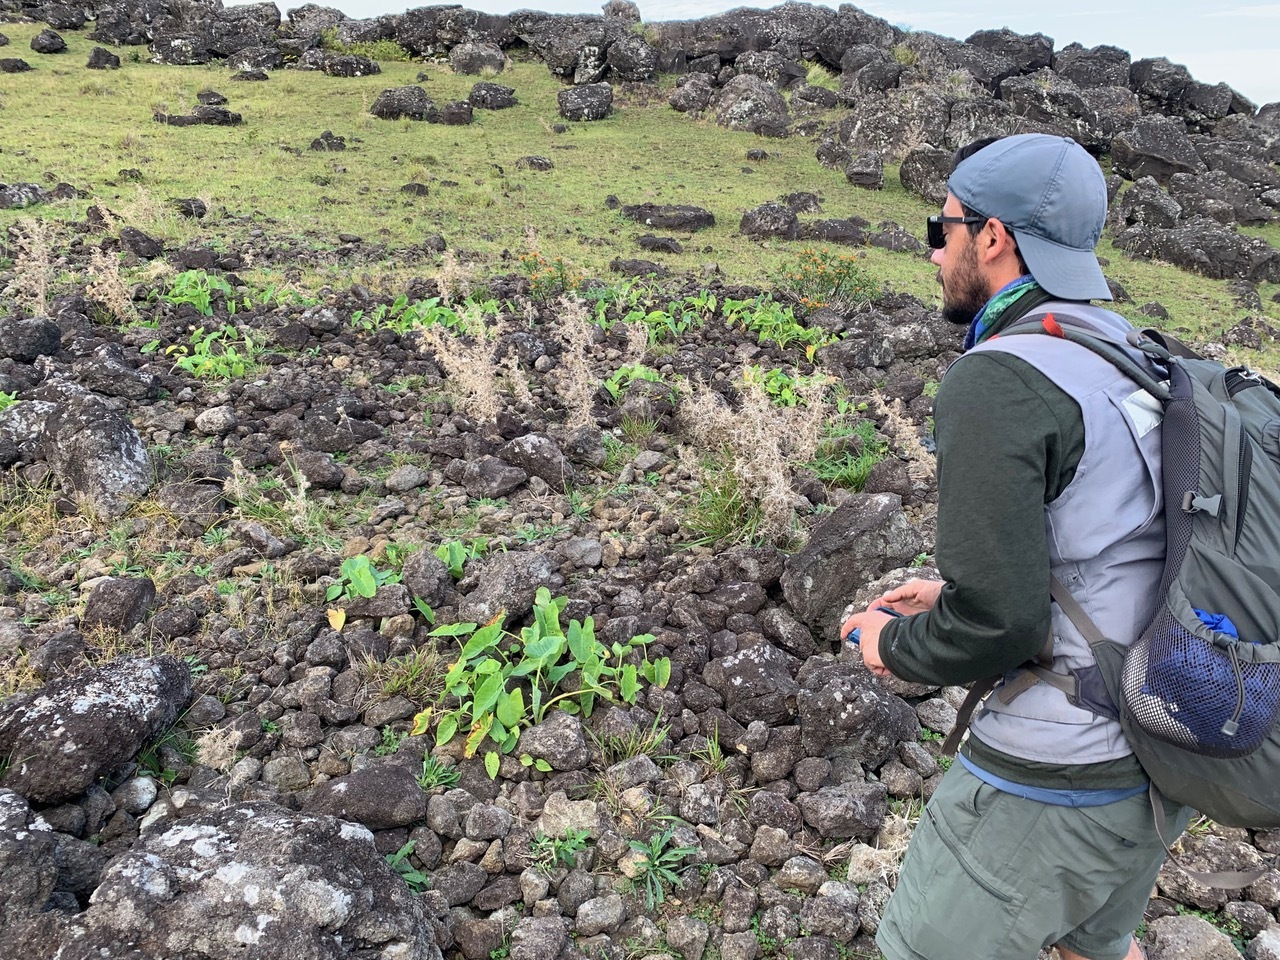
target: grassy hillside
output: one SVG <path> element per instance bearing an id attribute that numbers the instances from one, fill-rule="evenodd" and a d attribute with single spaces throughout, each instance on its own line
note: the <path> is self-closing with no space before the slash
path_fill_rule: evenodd
<path id="1" fill-rule="evenodd" d="M 43 57 L 28 50 L 39 24 L 8 24 L 9 56 L 25 56 L 34 71 L 7 78 L 1 97 L 5 132 L 0 181 L 69 182 L 106 204 L 126 222 L 171 243 L 297 247 L 317 254 L 245 274 L 254 282 L 340 287 L 355 281 L 394 297 L 410 276 L 430 273 L 435 263 L 395 253 L 437 232 L 481 275 L 511 270 L 515 256 L 532 250 L 590 274 L 604 274 L 613 257 L 646 256 L 633 243 L 646 230 L 605 207 L 610 193 L 624 202 L 691 203 L 711 209 L 718 224 L 684 242 L 684 253 L 659 255 L 670 270 L 696 272 L 715 262 L 730 280 L 764 283 L 801 250 L 803 243 L 758 243 L 737 234 L 743 211 L 797 189 L 818 193 L 826 216 L 899 221 L 919 236 L 930 206 L 904 191 L 890 169 L 883 192 L 858 191 L 815 161 L 811 139 L 764 140 L 681 115 L 664 103 L 668 85 L 619 89 L 612 117 L 555 133 L 557 82 L 539 62 L 520 62 L 494 80 L 515 88 L 521 105 L 504 111 L 476 111 L 476 122 L 466 128 L 376 119 L 367 110 L 381 90 L 420 81 L 437 104 L 464 98 L 477 78 L 456 76 L 445 65 L 384 61 L 382 75 L 348 80 L 292 70 L 276 71 L 266 83 L 232 82 L 225 66 L 181 67 L 151 65 L 144 48 L 122 48 L 120 71 L 88 71 L 83 66 L 94 43 L 68 31 L 68 53 Z M 1227 286 L 1159 265 L 1130 262 L 1104 242 L 1099 252 L 1110 261 L 1107 272 L 1127 289 L 1136 305 L 1157 299 L 1169 309 L 1174 327 L 1206 339 L 1250 313 L 1234 303 Z M 866 265 L 878 279 L 929 300 L 935 297 L 932 268 L 922 256 L 866 250 Z M 153 111 L 184 112 L 205 88 L 221 91 L 244 120 L 242 126 L 173 128 L 152 121 Z M 335 263 L 323 254 L 339 245 L 338 234 L 352 234 L 388 253 Z M 187 195 L 204 198 L 211 212 L 203 222 L 182 220 L 162 202 Z M 77 200 L 26 213 L 80 220 L 91 200 Z M 307 149 L 324 129 L 346 138 L 349 149 L 338 154 Z M 526 155 L 544 155 L 556 165 L 549 173 L 520 169 L 515 161 Z M 399 191 L 409 181 L 427 184 L 430 195 L 416 198 Z M 1270 317 L 1280 317 L 1271 285 L 1260 290 Z M 1253 232 L 1280 246 L 1280 225 Z M 0 210 L 0 227 L 12 224 L 23 212 Z M 746 161 L 752 147 L 768 150 L 767 161 Z M 128 168 L 142 172 L 136 182 L 118 175 Z"/>

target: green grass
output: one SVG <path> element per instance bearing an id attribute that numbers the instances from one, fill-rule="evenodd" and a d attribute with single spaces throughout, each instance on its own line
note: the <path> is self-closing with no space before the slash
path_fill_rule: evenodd
<path id="1" fill-rule="evenodd" d="M 825 216 L 897 221 L 919 236 L 932 206 L 903 190 L 892 167 L 881 191 L 854 190 L 839 172 L 818 165 L 812 139 L 762 140 L 687 117 L 665 106 L 666 77 L 653 96 L 618 94 L 612 117 L 555 134 L 557 82 L 540 62 L 516 62 L 496 80 L 516 89 L 520 107 L 479 112 L 469 128 L 375 119 L 367 108 L 384 88 L 414 83 L 420 70 L 430 75 L 425 87 L 437 103 L 464 98 L 477 78 L 454 75 L 442 64 L 385 61 L 381 76 L 346 79 L 290 70 L 275 71 L 267 83 L 232 83 L 225 66 L 177 67 L 147 64 L 145 47 L 122 48 L 119 71 L 91 72 L 82 67 L 93 45 L 82 32 L 65 31 L 69 52 L 59 56 L 26 55 L 34 70 L 11 78 L 2 95 L 7 143 L 5 181 L 71 182 L 133 224 L 176 246 L 193 241 L 257 250 L 289 240 L 303 250 L 332 251 L 342 231 L 395 251 L 437 231 L 481 275 L 516 271 L 515 256 L 530 249 L 590 276 L 604 276 L 613 257 L 646 256 L 633 241 L 649 230 L 604 207 L 605 196 L 616 193 L 622 202 L 691 203 L 711 209 L 718 224 L 685 241 L 685 252 L 661 257 L 672 271 L 700 271 L 705 262 L 717 262 L 729 281 L 765 284 L 798 256 L 804 243 L 776 240 L 761 244 L 737 234 L 743 211 L 800 188 L 821 195 Z M 1132 316 L 1139 304 L 1157 299 L 1171 312 L 1170 328 L 1208 339 L 1249 314 L 1235 304 L 1225 285 L 1162 265 L 1129 261 L 1104 240 L 1098 252 L 1111 261 L 1106 272 L 1125 286 L 1135 302 L 1120 309 Z M 288 266 L 289 281 L 311 288 L 360 282 L 378 289 L 398 289 L 410 275 L 433 272 L 434 254 L 405 266 L 341 261 Z M 868 249 L 859 263 L 877 280 L 937 304 L 936 270 L 924 256 Z M 246 121 L 237 128 L 172 128 L 152 122 L 152 111 L 187 111 L 208 86 L 223 92 Z M 79 221 L 92 201 L 85 198 L 22 211 L 0 211 L 0 231 L 25 215 Z M 165 205 L 169 197 L 203 197 L 211 209 L 204 221 L 186 221 Z M 311 152 L 308 143 L 326 128 L 348 139 L 344 153 Z M 23 52 L 42 24 L 5 24 L 14 51 Z M 548 173 L 516 169 L 515 159 L 530 154 L 550 156 L 556 168 Z M 283 280 L 286 267 L 241 270 L 260 288 Z M 745 150 L 765 145 L 771 158 L 742 173 Z M 1246 231 L 1280 247 L 1280 224 Z M 408 197 L 399 188 L 410 180 L 429 184 L 428 197 Z M 1280 315 L 1270 298 L 1280 286 L 1265 283 L 1260 289 L 1268 317 Z M 125 167 L 143 171 L 140 183 L 117 179 Z M 1273 358 L 1246 357 L 1267 371 L 1280 366 Z M 254 227 L 264 228 L 267 237 L 250 238 Z"/>

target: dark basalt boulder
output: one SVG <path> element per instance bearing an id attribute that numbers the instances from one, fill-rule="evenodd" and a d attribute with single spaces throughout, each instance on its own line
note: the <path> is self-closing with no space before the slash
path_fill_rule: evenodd
<path id="1" fill-rule="evenodd" d="M 682 112 L 699 112 L 706 109 L 715 95 L 716 89 L 713 79 L 705 73 L 691 73 L 678 79 L 676 88 L 667 99 L 672 108 Z"/>
<path id="2" fill-rule="evenodd" d="M 654 81 L 658 66 L 658 52 L 641 37 L 629 34 L 617 40 L 609 46 L 606 57 L 611 77 L 619 81 L 645 83 Z"/>
<path id="3" fill-rule="evenodd" d="M 381 119 L 392 120 L 404 118 L 421 121 L 427 120 L 434 112 L 436 108 L 433 100 L 422 87 L 414 85 L 402 87 L 385 89 L 375 99 L 368 112 Z"/>
<path id="4" fill-rule="evenodd" d="M 1077 43 L 1072 43 L 1056 53 L 1051 66 L 1057 74 L 1082 88 L 1112 86 L 1129 87 L 1131 60 L 1128 52 L 1114 46 L 1102 45 L 1087 49 Z"/>
<path id="5" fill-rule="evenodd" d="M 794 210 L 784 203 L 768 202 L 745 212 L 740 222 L 739 232 L 746 236 L 759 237 L 782 237 L 788 239 L 795 238 L 798 227 L 798 218 Z"/>
<path id="6" fill-rule="evenodd" d="M 1263 225 L 1277 218 L 1277 213 L 1260 200 L 1260 190 L 1246 185 L 1220 169 L 1200 175 L 1180 173 L 1172 175 L 1169 184 L 1169 193 L 1183 208 L 1185 216 L 1204 215 L 1226 225 L 1237 223 L 1249 226 Z"/>
<path id="7" fill-rule="evenodd" d="M 183 66 L 207 64 L 211 61 L 212 55 L 204 38 L 196 34 L 184 33 L 173 33 L 162 36 L 158 36 L 150 43 L 151 63 Z"/>
<path id="8" fill-rule="evenodd" d="M 52 198 L 48 191 L 37 184 L 31 183 L 16 183 L 5 185 L 0 185 L 0 209 L 12 209 L 23 208 L 49 202 Z M 31 69 L 21 60 L 15 62 L 23 65 L 21 70 L 4 70 L 4 64 L 16 61 L 0 60 L 0 72 L 18 72 Z"/>
<path id="9" fill-rule="evenodd" d="M 151 659 L 121 659 L 99 668 L 52 681 L 35 693 L 9 700 L 0 713 L 0 751 L 16 759 L 0 779 L 0 785 L 38 803 L 61 803 L 75 797 L 107 773 L 115 769 L 172 726 L 192 694 L 190 670 L 185 662 L 171 655 Z M 50 730 L 59 730 L 57 737 L 48 736 Z"/>
<path id="10" fill-rule="evenodd" d="M 1206 168 L 1180 122 L 1169 117 L 1151 116 L 1140 119 L 1133 128 L 1114 137 L 1112 141 L 1112 157 L 1115 171 L 1126 178 L 1135 180 L 1144 176 L 1151 176 L 1160 184 L 1167 184 L 1172 175 L 1179 172 L 1197 174 L 1205 172 Z"/>
<path id="11" fill-rule="evenodd" d="M 474 108 L 495 110 L 510 108 L 519 105 L 513 88 L 489 82 L 481 81 L 474 85 L 468 96 L 468 101 Z"/>
<path id="12" fill-rule="evenodd" d="M 733 65 L 738 75 L 749 74 L 757 77 L 781 89 L 788 89 L 805 78 L 806 70 L 797 61 L 790 59 L 775 51 L 750 51 L 736 57 Z"/>
<path id="13" fill-rule="evenodd" d="M 94 47 L 86 64 L 86 68 L 99 70 L 116 69 L 120 67 L 120 58 L 101 47 Z"/>
<path id="14" fill-rule="evenodd" d="M 35 11 L 36 19 L 43 21 L 54 30 L 82 30 L 86 23 L 85 10 L 62 3 L 49 3 L 41 6 Z"/>
<path id="15" fill-rule="evenodd" d="M 688 205 L 659 205 L 647 204 L 629 205 L 621 207 L 621 214 L 626 218 L 656 229 L 687 231 L 691 232 L 715 226 L 715 218 L 711 212 L 699 207 Z"/>
<path id="16" fill-rule="evenodd" d="M 30 42 L 30 48 L 35 52 L 41 54 L 53 54 L 65 52 L 67 48 L 66 44 L 62 37 L 54 31 L 46 29 L 37 34 Z"/>
<path id="17" fill-rule="evenodd" d="M 327 75 L 337 77 L 353 78 L 376 75 L 381 73 L 381 67 L 374 61 L 367 57 L 356 55 L 344 54 L 326 56 L 320 68 Z"/>
<path id="18" fill-rule="evenodd" d="M 996 30 L 981 30 L 970 35 L 965 42 L 970 45 L 1012 60 L 1020 73 L 1031 73 L 1052 66 L 1054 39 L 1039 33 L 1028 35 L 1018 34 L 1006 28 Z"/>
<path id="19" fill-rule="evenodd" d="M 273 46 L 251 46 L 238 51 L 227 58 L 226 66 L 233 71 L 269 71 L 281 69 L 284 64 L 284 59 L 279 49 Z"/>
<path id="20" fill-rule="evenodd" d="M 480 75 L 487 72 L 497 74 L 502 72 L 506 64 L 506 56 L 497 44 L 466 42 L 456 46 L 450 51 L 449 58 L 450 66 L 454 73 L 466 75 Z"/>
<path id="21" fill-rule="evenodd" d="M 1168 229 L 1155 228 L 1140 224 L 1130 227 L 1115 238 L 1115 245 L 1133 258 L 1160 260 L 1213 279 L 1243 279 L 1254 283 L 1267 282 L 1280 282 L 1280 251 L 1260 239 L 1241 235 L 1209 218 L 1194 217 Z"/>
<path id="22" fill-rule="evenodd" d="M 611 110 L 613 99 L 613 93 L 611 85 L 607 83 L 593 83 L 564 89 L 558 92 L 557 99 L 560 116 L 567 120 L 584 121 L 594 121 L 601 120 L 608 116 Z"/>
<path id="23" fill-rule="evenodd" d="M 785 99 L 776 87 L 757 76 L 744 74 L 732 78 L 718 93 L 710 106 L 715 114 L 717 123 L 730 129 L 754 133 L 763 133 L 780 129 L 784 130 L 790 119 Z"/>
<path id="24" fill-rule="evenodd" d="M 607 50 L 613 43 L 631 34 L 629 25 L 623 20 L 595 15 L 565 14 L 548 14 L 522 9 L 511 15 L 511 25 L 517 36 L 527 44 L 532 51 L 542 59 L 553 75 L 576 84 L 592 84 L 602 80 L 607 69 Z"/>

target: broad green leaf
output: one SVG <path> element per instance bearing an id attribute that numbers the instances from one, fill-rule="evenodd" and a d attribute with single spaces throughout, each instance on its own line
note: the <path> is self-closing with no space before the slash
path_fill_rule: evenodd
<path id="1" fill-rule="evenodd" d="M 626 703 L 634 704 L 639 691 L 639 686 L 636 667 L 632 664 L 627 664 L 622 669 L 619 682 L 620 695 Z"/>
<path id="2" fill-rule="evenodd" d="M 526 767 L 533 765 L 535 759 L 530 754 L 526 753 L 521 755 L 519 759 L 522 765 Z"/>
<path id="3" fill-rule="evenodd" d="M 505 740 L 501 745 L 501 749 L 503 753 L 509 753 L 513 751 L 518 744 L 520 734 L 518 729 L 510 730 Z"/>
<path id="4" fill-rule="evenodd" d="M 487 657 L 476 663 L 472 669 L 477 676 L 487 676 L 501 671 L 502 666 L 497 660 Z"/>
<path id="5" fill-rule="evenodd" d="M 659 687 L 665 689 L 669 683 L 671 678 L 671 660 L 665 656 L 655 661 L 656 675 L 656 682 Z"/>
<path id="6" fill-rule="evenodd" d="M 503 632 L 501 622 L 497 621 L 489 624 L 476 631 L 464 646 L 459 655 L 459 660 L 469 660 L 484 650 L 496 644 L 501 637 Z"/>
<path id="7" fill-rule="evenodd" d="M 556 662 L 563 651 L 566 640 L 563 636 L 553 635 L 545 635 L 525 645 L 525 658 L 540 661 Z"/>
<path id="8" fill-rule="evenodd" d="M 560 708 L 565 714 L 576 715 L 581 711 L 580 705 L 572 700 L 565 700 L 559 701 Z"/>
<path id="9" fill-rule="evenodd" d="M 437 745 L 443 745 L 451 741 L 456 734 L 458 726 L 458 718 L 456 714 L 452 713 L 442 718 L 437 728 L 436 735 L 436 741 Z"/>
<path id="10" fill-rule="evenodd" d="M 649 633 L 637 635 L 631 638 L 630 643 L 632 647 L 646 645 L 652 642 L 656 639 L 654 635 Z"/>
<path id="11" fill-rule="evenodd" d="M 504 679 L 501 674 L 495 673 L 488 676 L 476 691 L 475 698 L 472 704 L 472 715 L 474 720 L 479 721 L 483 715 L 491 712 L 503 689 Z"/>
<path id="12" fill-rule="evenodd" d="M 586 661 L 590 655 L 595 644 L 594 636 L 590 628 L 591 620 L 589 616 L 586 627 L 575 620 L 571 621 L 567 636 L 569 649 L 575 661 L 580 663 Z"/>
<path id="13" fill-rule="evenodd" d="M 578 667 L 575 663 L 569 662 L 552 668 L 545 673 L 546 680 L 548 687 L 553 689 L 570 673 Z"/>
<path id="14" fill-rule="evenodd" d="M 432 630 L 428 635 L 431 637 L 455 637 L 470 634 L 476 630 L 477 624 L 473 623 L 455 623 L 443 625 Z"/>
<path id="15" fill-rule="evenodd" d="M 525 707 L 522 690 L 518 687 L 516 689 L 499 697 L 495 710 L 496 717 L 506 728 L 515 728 L 525 718 Z"/>
<path id="16" fill-rule="evenodd" d="M 537 770 L 544 772 L 550 772 L 553 768 L 549 762 L 541 758 L 539 758 L 534 761 L 534 765 Z"/>
<path id="17" fill-rule="evenodd" d="M 351 591 L 360 597 L 371 598 L 376 594 L 377 588 L 376 576 L 371 562 L 368 557 L 362 556 L 348 558 L 342 565 L 342 572 L 349 580 Z"/>
<path id="18" fill-rule="evenodd" d="M 500 765 L 500 756 L 496 751 L 491 751 L 486 754 L 484 762 L 486 771 L 490 779 L 496 779 Z"/>

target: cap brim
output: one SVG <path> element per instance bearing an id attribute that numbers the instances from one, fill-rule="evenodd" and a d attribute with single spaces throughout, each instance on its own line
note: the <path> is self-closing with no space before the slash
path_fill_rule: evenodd
<path id="1" fill-rule="evenodd" d="M 1045 291 L 1055 297 L 1067 300 L 1112 300 L 1113 296 L 1092 250 L 1086 251 L 1064 247 L 1027 232 L 1019 233 L 1015 231 L 1015 241 L 1032 277 Z"/>

